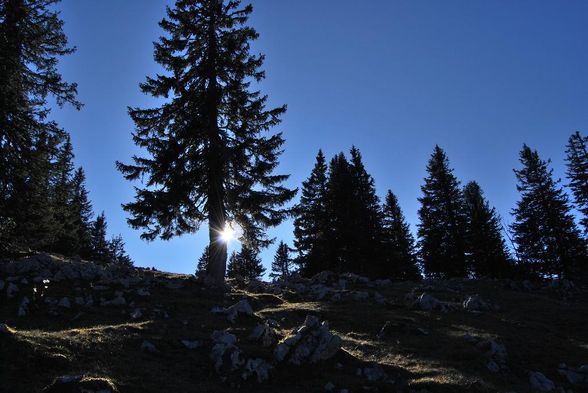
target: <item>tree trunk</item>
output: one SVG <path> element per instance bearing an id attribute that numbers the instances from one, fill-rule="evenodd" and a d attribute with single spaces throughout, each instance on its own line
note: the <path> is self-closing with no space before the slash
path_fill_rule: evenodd
<path id="1" fill-rule="evenodd" d="M 220 234 L 224 230 L 226 222 L 226 215 L 224 181 L 224 148 L 218 125 L 218 118 L 219 114 L 218 107 L 220 105 L 219 88 L 217 80 L 216 63 L 217 53 L 215 12 L 221 11 L 219 4 L 212 4 L 220 9 L 213 11 L 209 24 L 208 67 L 208 80 L 207 109 L 209 140 L 208 151 L 208 196 L 207 200 L 209 228 L 209 258 L 207 270 L 208 279 L 211 284 L 220 286 L 224 283 L 227 255 L 227 244 L 220 238 Z"/>

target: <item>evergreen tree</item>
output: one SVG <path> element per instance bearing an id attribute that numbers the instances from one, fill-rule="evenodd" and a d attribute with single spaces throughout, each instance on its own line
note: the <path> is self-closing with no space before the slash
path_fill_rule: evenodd
<path id="1" fill-rule="evenodd" d="M 587 148 L 588 140 L 588 136 L 582 136 L 578 130 L 576 133 L 572 134 L 569 139 L 566 151 L 567 171 L 567 176 L 569 180 L 569 186 L 573 193 L 576 206 L 583 216 L 580 221 L 584 229 L 584 236 L 588 237 L 588 152 Z"/>
<path id="2" fill-rule="evenodd" d="M 569 277 L 579 269 L 585 269 L 586 247 L 574 222 L 568 199 L 562 188 L 558 186 L 559 180 L 554 180 L 552 174 L 553 170 L 548 168 L 549 161 L 542 161 L 537 152 L 524 145 L 520 153 L 520 160 L 522 168 L 514 171 L 518 182 L 517 189 L 521 195 L 516 207 L 513 211 L 515 221 L 511 226 L 517 248 L 518 255 L 530 270 L 541 275 L 556 275 Z"/>
<path id="3" fill-rule="evenodd" d="M 124 248 L 125 244 L 121 235 L 114 236 L 108 243 L 109 257 L 109 262 L 119 265 L 128 266 L 132 266 L 133 262 L 129 256 L 126 252 Z"/>
<path id="4" fill-rule="evenodd" d="M 136 125 L 134 142 L 149 151 L 150 157 L 135 157 L 132 166 L 118 163 L 118 167 L 129 181 L 147 177 L 145 188 L 138 189 L 135 201 L 123 206 L 133 216 L 128 220 L 132 227 L 145 229 L 142 238 L 153 239 L 159 236 L 164 239 L 185 233 L 195 232 L 203 221 L 208 221 L 210 256 L 207 275 L 218 284 L 224 279 L 226 262 L 226 244 L 216 240 L 228 221 L 236 221 L 248 232 L 245 236 L 262 246 L 269 244 L 262 230 L 280 223 L 289 212 L 282 207 L 296 192 L 280 185 L 289 176 L 273 174 L 284 141 L 280 133 L 264 137 L 263 133 L 279 123 L 286 106 L 266 110 L 267 97 L 251 88 L 251 81 L 260 82 L 265 76 L 261 68 L 264 57 L 250 54 L 250 43 L 259 36 L 253 28 L 245 25 L 253 9 L 250 5 L 240 9 L 240 1 L 198 0 L 177 0 L 174 8 L 167 8 L 167 16 L 159 24 L 168 35 L 155 44 L 155 59 L 168 73 L 149 78 L 141 86 L 142 91 L 155 97 L 171 98 L 159 107 L 148 109 L 132 108 L 129 113 Z"/>
<path id="5" fill-rule="evenodd" d="M 273 280 L 290 277 L 291 272 L 292 260 L 290 256 L 291 249 L 287 244 L 281 241 L 278 247 L 272 263 L 272 272 L 270 276 Z"/>
<path id="6" fill-rule="evenodd" d="M 88 194 L 85 185 L 85 174 L 82 168 L 78 168 L 73 177 L 72 183 L 73 195 L 71 203 L 71 209 L 75 218 L 73 224 L 77 232 L 76 236 L 77 242 L 74 248 L 75 252 L 83 259 L 92 259 L 92 219 L 94 215 L 92 205 L 88 198 Z"/>
<path id="7" fill-rule="evenodd" d="M 464 188 L 464 209 L 466 217 L 465 235 L 466 243 L 466 257 L 470 272 L 477 277 L 509 277 L 512 272 L 512 265 L 509 253 L 501 233 L 500 217 L 494 208 L 491 208 L 480 187 L 476 182 L 470 181 Z"/>
<path id="8" fill-rule="evenodd" d="M 73 204 L 75 190 L 72 177 L 73 173 L 73 148 L 69 136 L 66 136 L 64 143 L 59 147 L 53 172 L 51 200 L 53 217 L 52 218 L 55 227 L 54 240 L 48 249 L 66 255 L 72 255 L 77 252 L 78 240 L 78 229 L 76 226 L 76 210 Z"/>
<path id="9" fill-rule="evenodd" d="M 417 280 L 421 278 L 417 262 L 417 255 L 414 238 L 407 223 L 399 205 L 396 195 L 389 190 L 386 196 L 384 204 L 382 208 L 382 217 L 383 263 L 380 264 L 380 269 L 379 274 L 384 277 L 409 280 Z"/>
<path id="10" fill-rule="evenodd" d="M 314 274 L 322 269 L 321 265 L 325 262 L 326 256 L 326 239 L 328 228 L 327 205 L 327 168 L 324 156 L 322 150 L 319 150 L 314 167 L 309 177 L 302 184 L 302 194 L 299 203 L 295 206 L 294 233 L 295 238 L 294 244 L 299 254 L 296 261 L 303 273 Z"/>
<path id="11" fill-rule="evenodd" d="M 237 253 L 233 252 L 230 258 L 227 272 L 227 276 L 231 278 L 240 277 L 251 280 L 259 280 L 265 271 L 257 252 L 252 248 L 242 245 L 241 250 Z"/>
<path id="12" fill-rule="evenodd" d="M 91 258 L 93 262 L 110 263 L 111 261 L 111 252 L 110 248 L 109 243 L 106 238 L 107 232 L 107 225 L 105 216 L 103 211 L 95 220 L 91 229 L 91 237 L 92 253 Z"/>
<path id="13" fill-rule="evenodd" d="M 209 245 L 205 246 L 204 250 L 202 254 L 199 258 L 197 264 L 196 274 L 199 275 L 206 273 L 209 257 Z"/>
<path id="14" fill-rule="evenodd" d="M 352 197 L 351 203 L 352 209 L 350 213 L 352 218 L 354 234 L 352 238 L 353 242 L 350 248 L 349 264 L 351 271 L 361 275 L 377 276 L 381 268 L 381 249 L 380 245 L 381 237 L 381 218 L 380 201 L 376 193 L 374 180 L 367 172 L 363 163 L 360 151 L 354 145 L 350 152 L 350 173 L 352 181 L 351 193 Z"/>
<path id="15" fill-rule="evenodd" d="M 14 232 L 15 240 L 20 246 L 33 248 L 46 247 L 51 240 L 47 235 L 47 221 L 35 229 L 36 221 L 22 221 L 30 219 L 43 221 L 50 218 L 45 206 L 36 206 L 43 197 L 35 193 L 46 192 L 48 172 L 43 174 L 39 171 L 48 170 L 50 156 L 46 149 L 64 136 L 64 132 L 55 123 L 46 121 L 49 111 L 47 100 L 51 95 L 59 105 L 70 103 L 79 109 L 81 105 L 75 98 L 77 85 L 64 82 L 57 70 L 58 58 L 75 50 L 67 46 L 67 39 L 63 31 L 63 23 L 54 7 L 58 0 L 0 0 L 0 109 L 0 216 L 10 219 L 16 227 Z M 38 211 L 33 210 L 38 207 L 45 208 Z M 34 229 L 30 234 L 26 229 Z M 40 180 L 40 184 L 33 183 Z"/>
<path id="16" fill-rule="evenodd" d="M 426 275 L 432 277 L 465 277 L 467 273 L 465 257 L 464 230 L 463 198 L 458 181 L 450 168 L 446 154 L 439 146 L 435 146 L 434 151 L 428 163 L 427 168 L 428 175 L 425 179 L 425 183 L 421 188 L 423 196 L 418 199 L 421 204 L 419 211 L 420 222 L 418 228 L 420 255 Z"/>
<path id="17" fill-rule="evenodd" d="M 327 213 L 329 222 L 326 239 L 326 256 L 324 261 L 320 265 L 318 271 L 325 270 L 331 270 L 337 272 L 351 272 L 353 267 L 351 260 L 354 250 L 353 239 L 356 233 L 355 228 L 354 217 L 352 213 L 354 207 L 353 182 L 350 165 L 342 152 L 330 159 L 329 167 L 327 189 Z"/>

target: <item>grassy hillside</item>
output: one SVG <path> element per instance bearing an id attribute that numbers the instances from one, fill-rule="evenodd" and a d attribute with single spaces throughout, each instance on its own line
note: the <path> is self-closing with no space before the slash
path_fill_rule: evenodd
<path id="1" fill-rule="evenodd" d="M 529 372 L 540 371 L 559 387 L 581 391 L 581 387 L 571 385 L 557 370 L 560 363 L 575 367 L 588 362 L 588 319 L 587 288 L 576 285 L 574 289 L 548 283 L 525 284 L 508 281 L 476 281 L 372 282 L 353 276 L 322 275 L 314 280 L 298 280 L 282 285 L 249 284 L 233 281 L 225 295 L 209 291 L 194 277 L 137 269 L 81 278 L 72 267 L 86 264 L 44 257 L 55 269 L 42 266 L 20 273 L 13 263 L 0 268 L 0 322 L 5 323 L 9 331 L 0 334 L 0 392 L 39 392 L 58 376 L 86 376 L 88 386 L 94 383 L 97 391 L 106 387 L 123 392 L 322 392 L 333 387 L 332 391 L 429 392 L 530 392 Z M 314 364 L 293 365 L 273 360 L 274 345 L 266 347 L 248 338 L 255 326 L 267 319 L 275 320 L 277 336 L 284 338 L 304 322 L 308 314 L 329 322 L 331 332 L 341 337 L 343 346 L 334 357 Z M 268 380 L 258 383 L 254 377 L 243 380 L 238 372 L 216 372 L 210 358 L 213 331 L 225 329 L 237 336 L 237 345 L 246 357 L 266 359 L 272 366 Z M 224 314 L 210 312 L 214 307 L 227 307 L 246 298 L 255 313 L 251 316 L 240 315 L 232 325 Z M 461 302 L 476 294 L 492 305 L 490 310 L 478 312 L 465 311 Z M 443 304 L 433 311 L 421 310 L 415 299 L 424 292 L 440 300 Z M 370 377 L 364 369 L 373 369 L 378 364 L 385 377 Z M 504 347 L 506 353 L 489 350 L 487 339 Z M 197 342 L 194 349 L 187 348 L 181 341 Z M 21 307 L 25 295 L 30 301 L 27 307 Z"/>

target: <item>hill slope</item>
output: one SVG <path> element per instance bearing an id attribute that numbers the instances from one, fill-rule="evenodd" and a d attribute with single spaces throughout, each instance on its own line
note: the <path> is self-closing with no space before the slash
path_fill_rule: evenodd
<path id="1" fill-rule="evenodd" d="M 310 280 L 296 278 L 281 284 L 230 282 L 230 290 L 223 295 L 209 291 L 194 277 L 140 269 L 104 268 L 88 263 L 64 260 L 54 256 L 38 255 L 23 261 L 0 264 L 0 323 L 0 366 L 0 392 L 39 392 L 59 376 L 84 376 L 63 379 L 45 391 L 84 391 L 157 392 L 360 392 L 367 391 L 394 392 L 528 392 L 541 381 L 539 371 L 559 387 L 580 392 L 585 374 L 572 374 L 572 369 L 588 362 L 588 318 L 587 289 L 567 282 L 536 283 L 504 281 L 473 281 L 463 280 L 408 282 L 372 281 L 356 276 L 323 273 Z M 276 359 L 278 340 L 295 337 L 292 330 L 304 325 L 301 342 L 321 347 L 315 358 L 298 342 L 281 362 Z M 231 324 L 230 306 L 245 298 L 246 302 Z M 329 325 L 310 327 L 315 322 L 308 314 Z M 259 324 L 257 341 L 250 336 Z M 254 315 L 248 315 L 247 304 L 251 306 Z M 557 369 L 564 362 L 570 369 Z"/>

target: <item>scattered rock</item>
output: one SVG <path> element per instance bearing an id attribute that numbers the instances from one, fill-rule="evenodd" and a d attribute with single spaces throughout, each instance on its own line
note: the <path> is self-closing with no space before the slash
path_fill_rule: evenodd
<path id="1" fill-rule="evenodd" d="M 138 288 L 136 292 L 137 295 L 143 297 L 147 297 L 151 295 L 149 291 L 147 289 L 143 288 Z"/>
<path id="2" fill-rule="evenodd" d="M 53 382 L 42 390 L 43 393 L 61 393 L 65 392 L 80 393 L 117 393 L 118 391 L 115 385 L 107 379 L 103 378 L 88 377 L 82 376 L 61 376 L 56 378 L 55 378 Z"/>
<path id="3" fill-rule="evenodd" d="M 533 390 L 543 392 L 549 392 L 555 390 L 555 385 L 553 382 L 540 372 L 530 372 L 529 375 L 529 382 Z"/>
<path id="4" fill-rule="evenodd" d="M 115 292 L 115 297 L 112 299 L 107 301 L 105 300 L 101 301 L 101 305 L 104 306 L 123 306 L 127 304 L 126 300 L 123 296 L 123 294 L 120 290 Z"/>
<path id="5" fill-rule="evenodd" d="M 159 352 L 154 344 L 146 340 L 142 342 L 141 346 L 141 350 L 145 352 L 153 353 L 157 353 Z"/>
<path id="6" fill-rule="evenodd" d="M 329 383 L 325 384 L 324 389 L 329 392 L 333 392 L 335 389 L 335 385 L 331 382 L 327 382 Z"/>
<path id="7" fill-rule="evenodd" d="M 248 301 L 244 299 L 231 306 L 227 308 L 223 311 L 226 315 L 228 322 L 234 323 L 239 314 L 244 314 L 249 316 L 253 315 L 253 310 Z"/>
<path id="8" fill-rule="evenodd" d="M 575 369 L 570 368 L 565 364 L 560 364 L 558 369 L 558 373 L 566 378 L 569 383 L 577 387 L 588 388 L 588 365 L 583 365 Z"/>
<path id="9" fill-rule="evenodd" d="M 9 328 L 8 328 L 6 324 L 2 323 L 0 323 L 0 334 L 7 334 L 11 333 Z"/>
<path id="10" fill-rule="evenodd" d="M 134 320 L 140 319 L 143 315 L 142 310 L 138 308 L 134 310 L 130 313 L 130 318 Z"/>
<path id="11" fill-rule="evenodd" d="M 21 301 L 19 307 L 17 316 L 18 315 L 19 317 L 23 317 L 27 315 L 28 313 L 28 307 L 30 302 L 29 298 L 25 296 Z"/>
<path id="12" fill-rule="evenodd" d="M 244 364 L 244 362 L 241 358 L 241 351 L 236 345 L 237 340 L 236 336 L 226 331 L 215 330 L 212 335 L 213 342 L 214 344 L 210 356 L 215 368 L 218 373 L 234 371 Z"/>
<path id="13" fill-rule="evenodd" d="M 69 309 L 70 307 L 71 309 L 71 303 L 69 299 L 70 298 L 64 297 L 59 301 L 58 306 L 60 307 Z"/>
<path id="14" fill-rule="evenodd" d="M 181 340 L 181 343 L 188 349 L 196 349 L 200 347 L 201 345 L 201 343 L 199 341 L 195 340 Z"/>
<path id="15" fill-rule="evenodd" d="M 435 310 L 442 311 L 446 311 L 447 309 L 446 305 L 440 301 L 436 298 L 426 293 L 422 293 L 414 302 L 412 305 L 412 308 L 416 308 L 425 311 L 431 311 Z"/>
<path id="16" fill-rule="evenodd" d="M 11 282 L 9 282 L 7 286 L 6 293 L 8 298 L 13 298 L 15 295 L 19 290 L 18 286 L 15 284 Z"/>
<path id="17" fill-rule="evenodd" d="M 327 321 L 321 323 L 317 317 L 308 315 L 303 325 L 293 331 L 293 334 L 278 344 L 274 350 L 274 357 L 279 362 L 285 360 L 288 356 L 288 362 L 292 364 L 299 365 L 305 363 L 315 363 L 319 361 L 328 359 L 335 355 L 341 346 L 341 337 L 330 333 Z"/>
<path id="18" fill-rule="evenodd" d="M 374 295 L 374 299 L 377 304 L 381 304 L 382 305 L 386 303 L 386 298 L 378 292 L 375 292 Z"/>
<path id="19" fill-rule="evenodd" d="M 242 379 L 248 379 L 252 375 L 256 375 L 256 379 L 259 384 L 269 378 L 269 371 L 273 368 L 270 364 L 263 359 L 259 358 L 255 359 L 248 359 L 244 367 L 242 374 Z"/>
<path id="20" fill-rule="evenodd" d="M 277 340 L 277 335 L 275 331 L 268 321 L 267 321 L 262 324 L 257 325 L 253 330 L 249 336 L 249 339 L 253 341 L 260 341 L 263 347 L 268 347 L 273 345 Z"/>
<path id="21" fill-rule="evenodd" d="M 463 303 L 463 307 L 466 311 L 475 312 L 491 311 L 495 309 L 493 306 L 486 302 L 478 295 L 474 295 L 467 298 Z"/>
<path id="22" fill-rule="evenodd" d="M 388 376 L 380 366 L 376 365 L 372 367 L 366 367 L 362 369 L 358 369 L 357 376 L 362 376 L 370 382 L 383 382 L 388 380 Z"/>

